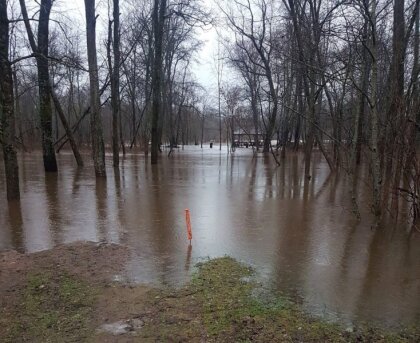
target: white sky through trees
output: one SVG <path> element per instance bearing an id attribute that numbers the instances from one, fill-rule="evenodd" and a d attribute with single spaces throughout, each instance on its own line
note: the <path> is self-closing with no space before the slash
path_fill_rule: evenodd
<path id="1" fill-rule="evenodd" d="M 217 53 L 217 32 L 215 27 L 207 26 L 205 29 L 197 28 L 197 32 L 198 38 L 202 43 L 201 49 L 196 53 L 192 70 L 195 76 L 196 81 L 204 87 L 206 93 L 211 92 L 214 96 L 217 83 L 215 69 L 215 60 Z M 79 26 L 80 31 L 85 32 L 85 23 L 84 0 L 58 0 L 54 5 L 53 10 L 66 16 L 73 23 Z M 97 0 L 97 13 L 99 14 L 97 32 L 97 40 L 98 48 L 102 48 L 104 40 L 106 36 L 106 31 L 108 4 L 108 0 Z M 206 11 L 213 10 L 217 7 L 214 0 L 201 0 L 204 6 Z M 120 6 L 122 14 L 122 26 L 124 26 L 124 21 L 125 1 L 121 0 Z"/>

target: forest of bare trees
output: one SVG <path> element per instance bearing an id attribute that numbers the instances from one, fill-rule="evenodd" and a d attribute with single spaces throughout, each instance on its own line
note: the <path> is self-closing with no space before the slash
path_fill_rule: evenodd
<path id="1" fill-rule="evenodd" d="M 346 173 L 356 185 L 360 165 L 368 165 L 373 210 L 378 221 L 388 210 L 397 215 L 402 200 L 409 204 L 413 223 L 419 217 L 420 167 L 418 148 L 420 123 L 419 50 L 419 0 L 252 0 L 214 1 L 214 12 L 208 12 L 199 0 L 110 0 L 106 1 L 84 0 L 86 28 L 79 28 L 66 13 L 63 2 L 51 0 L 0 0 L 0 135 L 9 201 L 19 199 L 18 153 L 42 148 L 45 172 L 57 172 L 56 154 L 64 148 L 72 149 L 77 166 L 83 167 L 84 150 L 90 150 L 97 178 L 106 176 L 105 151 L 113 154 L 113 167 L 118 168 L 120 156 L 133 148 L 151 156 L 151 164 L 158 164 L 161 155 L 169 156 L 178 145 L 201 143 L 212 140 L 227 142 L 230 152 L 235 150 L 234 132 L 240 130 L 247 133 L 255 151 L 271 155 L 280 165 L 288 152 L 301 151 L 305 164 L 305 178 L 311 183 L 311 165 L 314 152 L 319 151 L 333 173 Z M 200 31 L 216 28 L 218 33 L 218 52 L 214 59 L 216 87 L 215 96 L 198 81 L 192 70 L 193 65 L 200 62 Z M 352 194 L 355 214 L 359 213 L 356 189 L 353 185 Z"/>

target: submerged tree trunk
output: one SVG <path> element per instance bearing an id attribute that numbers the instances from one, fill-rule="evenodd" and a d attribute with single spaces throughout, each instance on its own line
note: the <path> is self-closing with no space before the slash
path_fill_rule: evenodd
<path id="1" fill-rule="evenodd" d="M 362 55 L 363 60 L 364 64 L 362 73 L 361 78 L 361 89 L 362 91 L 360 95 L 359 108 L 356 116 L 355 125 L 355 134 L 354 138 L 355 142 L 354 148 L 355 158 L 355 162 L 358 166 L 361 161 L 362 140 L 363 134 L 363 123 L 365 114 L 366 106 L 366 94 L 368 94 L 369 78 L 371 65 L 367 50 L 364 48 Z M 367 41 L 368 35 L 368 22 L 365 22 L 363 29 L 363 39 Z"/>
<path id="2" fill-rule="evenodd" d="M 404 14 L 405 0 L 394 0 L 394 7 L 393 34 L 393 56 L 391 66 L 390 95 L 391 99 L 391 103 L 388 114 L 391 119 L 391 130 L 396 133 L 395 145 L 389 155 L 391 157 L 391 172 L 390 179 L 385 182 L 391 184 L 392 204 L 394 210 L 394 215 L 398 216 L 398 205 L 399 201 L 398 196 L 398 191 L 400 183 L 404 157 L 406 149 L 403 147 L 407 133 L 406 126 L 407 121 L 404 117 L 405 110 L 404 97 L 404 77 L 405 55 L 405 44 L 402 38 L 405 34 L 405 21 Z M 386 187 L 383 192 L 385 197 Z"/>
<path id="3" fill-rule="evenodd" d="M 15 121 L 17 121 L 17 125 L 14 127 L 18 129 L 18 140 L 16 137 L 16 142 L 17 142 L 21 145 L 23 150 L 26 151 L 26 149 L 23 134 L 23 118 L 20 106 L 20 100 L 18 95 L 19 91 L 18 85 L 17 70 L 16 65 L 12 70 L 13 81 L 14 89 L 14 93 L 15 111 L 14 113 Z"/>
<path id="4" fill-rule="evenodd" d="M 166 8 L 166 0 L 155 0 L 154 3 L 153 16 L 154 42 L 154 55 L 152 71 L 152 90 L 153 92 L 152 109 L 151 145 L 151 164 L 157 164 L 160 142 L 160 128 L 159 130 L 161 112 L 163 108 L 162 99 L 162 81 L 163 47 L 163 37 L 164 23 Z"/>
<path id="5" fill-rule="evenodd" d="M 204 129 L 205 117 L 204 113 L 202 114 L 201 123 L 201 134 L 200 147 L 203 148 L 204 133 Z"/>
<path id="6" fill-rule="evenodd" d="M 63 109 L 56 94 L 55 93 L 53 88 L 51 84 L 50 89 L 50 93 L 54 103 L 56 110 L 65 129 L 66 134 L 75 157 L 77 164 L 79 167 L 83 167 L 84 164 L 73 135 L 73 133 L 67 120 Z"/>
<path id="7" fill-rule="evenodd" d="M 114 35 L 113 44 L 114 62 L 113 68 L 111 72 L 111 93 L 112 115 L 112 136 L 113 158 L 113 163 L 114 167 L 119 167 L 119 127 L 120 105 L 120 96 L 119 87 L 120 81 L 119 77 L 120 65 L 120 46 L 119 23 L 120 14 L 119 13 L 119 0 L 113 0 L 113 15 Z"/>
<path id="8" fill-rule="evenodd" d="M 312 101 L 309 107 L 309 115 L 307 119 L 306 120 L 306 125 L 308 129 L 307 138 L 306 136 L 305 155 L 304 159 L 305 161 L 305 178 L 310 179 L 310 169 L 312 152 L 314 141 L 314 127 L 313 122 L 315 115 L 315 107 Z"/>
<path id="9" fill-rule="evenodd" d="M 102 121 L 100 111 L 100 107 L 99 82 L 97 61 L 96 46 L 96 28 L 95 5 L 95 0 L 85 0 L 87 39 L 87 46 L 89 70 L 90 90 L 90 104 L 91 120 L 90 124 L 91 128 L 92 152 L 96 177 L 102 177 L 106 176 L 105 163 L 105 151 L 102 128 Z"/>
<path id="10" fill-rule="evenodd" d="M 352 143 L 352 150 L 351 155 L 350 168 L 352 175 L 352 187 L 351 194 L 353 207 L 353 211 L 358 219 L 360 220 L 360 213 L 357 201 L 357 191 L 358 169 L 361 159 L 362 126 L 366 105 L 366 101 L 365 97 L 368 92 L 370 69 L 370 60 L 367 55 L 367 49 L 364 49 L 362 55 L 364 64 L 360 78 L 361 91 L 358 108 L 356 106 L 354 121 L 354 131 Z M 364 23 L 363 30 L 363 40 L 365 41 L 368 39 L 367 22 Z"/>
<path id="11" fill-rule="evenodd" d="M 19 177 L 17 155 L 15 145 L 15 129 L 14 106 L 13 81 L 12 71 L 9 59 L 9 23 L 7 15 L 7 0 L 0 0 L 0 89 L 0 141 L 2 145 L 5 169 L 7 197 L 8 201 L 20 199 L 19 184 Z"/>
<path id="12" fill-rule="evenodd" d="M 24 0 L 20 0 L 20 4 L 26 30 L 31 48 L 36 57 L 38 74 L 40 105 L 40 111 L 42 135 L 42 141 L 45 171 L 50 172 L 57 171 L 57 167 L 54 149 L 54 145 L 52 135 L 52 116 L 51 97 L 53 98 L 68 139 L 70 142 L 75 158 L 79 166 L 83 166 L 82 159 L 72 134 L 73 133 L 65 117 L 58 99 L 55 95 L 51 84 L 49 72 L 48 54 L 49 46 L 49 20 L 52 4 L 50 0 L 41 1 L 41 5 L 38 32 L 38 46 L 35 40 L 34 35 L 31 28 Z"/>
<path id="13" fill-rule="evenodd" d="M 42 142 L 44 166 L 46 172 L 57 172 L 57 163 L 53 144 L 52 127 L 52 107 L 50 93 L 50 82 L 48 57 L 49 51 L 49 20 L 52 4 L 52 0 L 41 0 L 38 30 L 38 51 L 41 55 L 36 58 L 37 64 L 39 91 L 39 106 L 41 126 L 42 136 Z"/>
<path id="14" fill-rule="evenodd" d="M 372 64 L 371 87 L 371 126 L 372 124 L 371 133 L 371 160 L 373 184 L 373 210 L 378 223 L 381 216 L 381 185 L 382 183 L 378 142 L 379 121 L 377 91 L 377 77 L 378 73 L 377 52 L 377 43 L 376 20 L 376 2 L 372 1 L 371 20 L 372 29 L 371 36 L 371 52 Z"/>

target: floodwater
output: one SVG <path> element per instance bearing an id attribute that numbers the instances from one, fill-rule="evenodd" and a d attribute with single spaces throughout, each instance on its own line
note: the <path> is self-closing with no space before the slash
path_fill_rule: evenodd
<path id="1" fill-rule="evenodd" d="M 131 247 L 132 254 L 126 268 L 132 281 L 161 284 L 179 285 L 188 280 L 195 263 L 208 257 L 230 255 L 255 267 L 262 280 L 269 286 L 297 297 L 310 313 L 350 323 L 355 320 L 369 320 L 385 325 L 414 324 L 420 322 L 420 233 L 408 235 L 404 223 L 374 231 L 369 213 L 369 190 L 361 176 L 358 187 L 359 203 L 363 220 L 359 222 L 355 219 L 350 202 L 350 182 L 343 176 L 330 175 L 327 164 L 315 154 L 311 182 L 304 181 L 302 155 L 290 154 L 281 166 L 276 168 L 271 158 L 253 157 L 251 149 L 239 149 L 232 155 L 209 148 L 188 147 L 175 153 L 169 158 L 163 156 L 158 167 L 151 166 L 140 153 L 127 155 L 122 161 L 119 175 L 113 172 L 111 156 L 107 156 L 108 178 L 96 181 L 91 164 L 81 170 L 77 169 L 71 155 L 65 152 L 58 156 L 59 175 L 44 175 L 41 155 L 37 153 L 20 155 L 22 203 L 8 205 L 5 199 L 4 170 L 0 168 L 0 250 L 16 249 L 27 253 L 49 249 L 58 244 L 83 240 L 122 243 Z M 184 211 L 190 208 L 193 233 L 192 247 L 187 242 Z M 85 161 L 91 160 L 86 154 Z"/>

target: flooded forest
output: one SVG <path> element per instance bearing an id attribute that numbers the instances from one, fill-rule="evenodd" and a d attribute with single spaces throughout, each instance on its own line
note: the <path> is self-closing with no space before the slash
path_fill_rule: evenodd
<path id="1" fill-rule="evenodd" d="M 420 0 L 73 0 L 0 0 L 0 239 L 0 342 L 34 341 L 159 342 L 221 342 L 230 341 L 285 342 L 420 342 L 420 45 Z"/>

